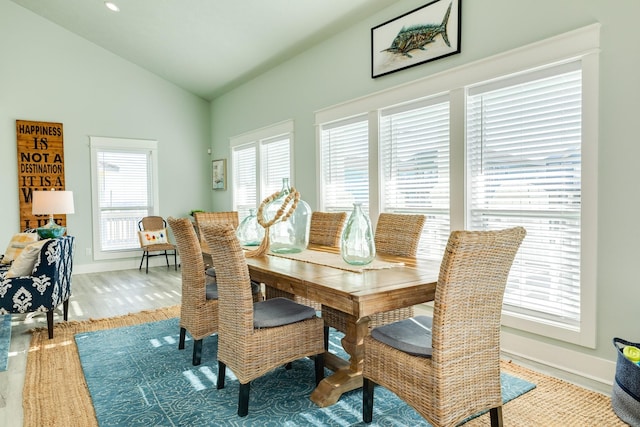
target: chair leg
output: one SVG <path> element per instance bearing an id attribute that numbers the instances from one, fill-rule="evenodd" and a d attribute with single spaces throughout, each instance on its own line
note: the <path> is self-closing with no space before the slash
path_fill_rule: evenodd
<path id="1" fill-rule="evenodd" d="M 324 379 L 324 355 L 325 354 L 321 353 L 315 356 L 315 376 L 316 386 L 318 386 L 320 382 Z"/>
<path id="2" fill-rule="evenodd" d="M 174 266 L 176 272 L 177 270 L 177 266 L 178 268 L 177 261 L 177 250 L 174 250 Z"/>
<path id="3" fill-rule="evenodd" d="M 490 409 L 490 411 L 491 427 L 502 427 L 503 425 L 502 410 L 502 406 L 501 406 L 494 408 Z"/>
<path id="4" fill-rule="evenodd" d="M 166 263 L 168 268 L 170 267 L 169 263 L 168 254 L 166 250 L 164 252 Z"/>
<path id="5" fill-rule="evenodd" d="M 53 338 L 53 317 L 54 313 L 52 308 L 52 310 L 47 311 L 46 315 L 47 319 L 48 334 L 48 338 L 51 339 Z"/>
<path id="6" fill-rule="evenodd" d="M 220 389 L 224 388 L 225 378 L 226 369 L 226 365 L 222 362 L 218 361 L 218 371 L 217 384 L 216 389 Z"/>
<path id="7" fill-rule="evenodd" d="M 249 397 L 250 391 L 250 382 L 244 384 L 240 384 L 239 392 L 238 409 L 238 416 L 243 417 L 248 414 Z"/>
<path id="8" fill-rule="evenodd" d="M 201 363 L 202 343 L 204 341 L 201 339 L 199 340 L 194 340 L 193 357 L 192 364 L 195 366 L 200 365 Z"/>
<path id="9" fill-rule="evenodd" d="M 374 388 L 375 383 L 367 378 L 363 378 L 363 421 L 366 423 L 371 423 L 372 419 L 373 410 Z"/>
<path id="10" fill-rule="evenodd" d="M 328 326 L 324 326 L 324 347 L 325 351 L 328 351 L 329 335 L 329 328 Z"/>
<path id="11" fill-rule="evenodd" d="M 68 319 L 69 303 L 69 299 L 68 299 L 63 302 L 63 317 L 64 321 L 67 321 Z"/>
<path id="12" fill-rule="evenodd" d="M 185 328 L 180 328 L 179 346 L 178 347 L 179 350 L 183 350 L 185 348 L 186 330 Z"/>
<path id="13" fill-rule="evenodd" d="M 141 270 L 142 265 L 144 261 L 146 252 L 144 251 L 143 251 L 140 264 L 139 266 L 139 270 Z"/>
<path id="14" fill-rule="evenodd" d="M 146 256 L 146 274 L 148 274 L 148 269 L 149 257 L 149 253 L 147 253 Z"/>

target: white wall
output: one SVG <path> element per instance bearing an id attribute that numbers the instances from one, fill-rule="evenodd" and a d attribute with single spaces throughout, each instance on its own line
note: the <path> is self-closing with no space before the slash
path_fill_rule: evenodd
<path id="1" fill-rule="evenodd" d="M 376 15 L 363 18 L 362 22 L 213 101 L 211 113 L 213 150 L 216 157 L 229 158 L 229 137 L 289 119 L 295 122 L 295 185 L 312 207 L 317 206 L 314 111 L 471 62 L 597 22 L 601 24 L 599 172 L 597 287 L 597 348 L 590 349 L 512 330 L 504 341 L 511 352 L 568 372 L 572 371 L 606 386 L 612 377 L 615 355 L 611 340 L 615 335 L 640 342 L 638 307 L 640 300 L 640 259 L 638 217 L 640 213 L 640 197 L 638 193 L 640 148 L 637 133 L 640 92 L 640 52 L 637 46 L 640 35 L 637 19 L 640 14 L 640 3 L 636 0 L 617 0 L 613 2 L 598 0 L 464 0 L 462 8 L 462 53 L 376 79 L 370 78 L 370 28 L 424 4 L 424 0 L 403 0 Z M 217 206 L 231 207 L 231 191 L 212 195 Z"/>
<path id="2" fill-rule="evenodd" d="M 191 209 L 208 207 L 210 203 L 210 157 L 207 153 L 210 139 L 209 114 L 210 106 L 208 102 L 187 92 L 36 15 L 7 0 L 0 0 L 0 177 L 3 187 L 0 214 L 0 246 L 9 241 L 12 234 L 19 231 L 19 213 L 15 119 L 63 123 L 66 189 L 74 192 L 75 214 L 67 216 L 68 233 L 76 236 L 75 272 L 90 271 L 119 267 L 126 268 L 137 267 L 137 259 L 123 260 L 109 265 L 96 263 L 87 254 L 87 248 L 93 250 L 92 233 L 89 135 L 159 140 L 160 215 L 186 216 Z"/>

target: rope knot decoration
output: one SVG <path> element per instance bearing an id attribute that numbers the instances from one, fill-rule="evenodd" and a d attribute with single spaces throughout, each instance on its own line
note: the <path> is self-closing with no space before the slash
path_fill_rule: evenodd
<path id="1" fill-rule="evenodd" d="M 265 220 L 264 215 L 264 208 L 277 199 L 281 192 L 282 191 L 278 191 L 269 196 L 262 201 L 257 212 L 257 221 L 265 230 L 265 235 L 260 245 L 256 250 L 245 252 L 245 258 L 262 256 L 268 251 L 270 244 L 270 237 L 269 228 L 279 221 L 283 222 L 290 218 L 293 213 L 296 209 L 300 199 L 300 193 L 292 186 L 289 193 L 282 203 L 275 215 L 268 221 Z"/>

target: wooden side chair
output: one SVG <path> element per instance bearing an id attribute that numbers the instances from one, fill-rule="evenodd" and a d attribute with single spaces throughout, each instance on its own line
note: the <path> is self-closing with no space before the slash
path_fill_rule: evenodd
<path id="1" fill-rule="evenodd" d="M 455 231 L 451 233 L 441 265 L 435 296 L 433 317 L 419 316 L 375 328 L 364 340 L 363 387 L 363 420 L 367 423 L 372 421 L 374 391 L 374 384 L 382 385 L 403 399 L 434 426 L 454 426 L 478 412 L 489 410 L 492 426 L 502 426 L 502 402 L 500 378 L 500 322 L 504 290 L 515 255 L 526 233 L 522 226 L 498 231 Z"/>
<path id="2" fill-rule="evenodd" d="M 190 220 L 186 218 L 175 218 L 169 217 L 168 221 L 175 238 L 181 258 L 182 288 L 180 316 L 180 335 L 178 349 L 184 349 L 187 330 L 194 341 L 192 363 L 198 366 L 201 362 L 202 340 L 218 331 L 218 298 L 216 285 L 210 286 L 206 285 L 205 271 L 201 248 L 194 228 Z"/>
<path id="3" fill-rule="evenodd" d="M 376 253 L 408 257 L 415 257 L 426 218 L 422 215 L 414 214 L 401 214 L 383 213 L 379 215 L 374 236 L 374 240 L 376 248 Z M 370 328 L 412 317 L 414 313 L 413 306 L 370 315 Z M 323 306 L 321 311 L 327 325 L 346 333 L 346 320 L 343 313 L 330 307 Z"/>
<path id="4" fill-rule="evenodd" d="M 142 264 L 146 259 L 146 272 L 148 275 L 148 265 L 150 257 L 159 256 L 164 256 L 168 267 L 169 263 L 168 254 L 173 251 L 175 269 L 177 270 L 177 253 L 176 246 L 168 241 L 167 222 L 161 216 L 148 216 L 141 219 L 138 223 L 138 234 L 141 248 L 143 252 L 139 268 L 141 271 Z"/>
<path id="5" fill-rule="evenodd" d="M 246 416 L 248 412 L 250 385 L 251 381 L 276 368 L 284 366 L 295 360 L 310 356 L 315 356 L 315 380 L 316 386 L 324 377 L 324 344 L 323 319 L 316 317 L 315 309 L 297 303 L 287 298 L 276 298 L 254 303 L 250 290 L 250 278 L 245 256 L 232 226 L 228 224 L 203 225 L 201 230 L 211 249 L 213 263 L 216 269 L 219 298 L 218 368 L 217 389 L 224 388 L 226 367 L 231 369 L 239 381 L 238 416 Z"/>

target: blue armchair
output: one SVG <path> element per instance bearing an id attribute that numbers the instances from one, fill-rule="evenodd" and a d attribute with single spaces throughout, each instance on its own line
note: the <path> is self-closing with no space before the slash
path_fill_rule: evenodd
<path id="1" fill-rule="evenodd" d="M 49 339 L 53 338 L 53 312 L 59 305 L 63 303 L 63 315 L 65 322 L 68 318 L 68 305 L 71 292 L 71 280 L 74 245 L 74 236 L 65 236 L 52 239 L 43 245 L 37 258 L 30 276 L 7 277 L 8 266 L 0 267 L 0 315 L 15 313 L 46 312 Z"/>

